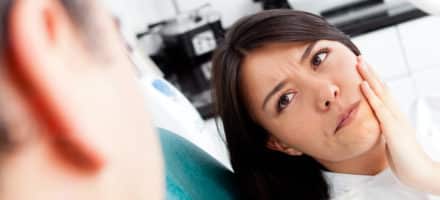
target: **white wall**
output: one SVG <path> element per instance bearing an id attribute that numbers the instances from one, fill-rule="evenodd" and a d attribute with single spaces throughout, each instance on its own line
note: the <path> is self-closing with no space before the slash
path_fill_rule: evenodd
<path id="1" fill-rule="evenodd" d="M 172 0 L 100 0 L 110 8 L 114 14 L 120 17 L 124 28 L 132 31 L 130 32 L 140 32 L 144 30 L 147 24 L 157 22 L 165 19 L 170 18 L 176 14 L 175 10 L 173 6 Z M 175 0 L 181 11 L 186 11 L 194 9 L 208 3 L 212 5 L 215 10 L 219 11 L 222 17 L 223 26 L 228 27 L 239 18 L 245 15 L 257 12 L 262 9 L 260 3 L 254 3 L 253 0 Z M 322 8 L 333 4 L 337 4 L 347 0 L 320 0 L 319 4 L 313 3 L 309 0 L 287 0 L 294 8 L 307 10 L 312 12 L 316 12 Z M 404 1 L 406 0 L 385 0 L 390 3 Z"/>
<path id="2" fill-rule="evenodd" d="M 170 18 L 176 14 L 171 0 L 101 0 L 113 13 L 121 19 L 122 25 L 125 29 L 129 29 L 133 32 L 139 32 L 146 29 L 145 28 L 147 24 L 157 22 L 164 19 Z M 231 25 L 235 20 L 247 14 L 253 13 L 261 9 L 260 4 L 252 2 L 254 0 L 235 0 L 231 1 L 221 0 L 176 0 L 178 7 L 183 11 L 191 10 L 207 3 L 212 5 L 214 9 L 220 12 L 222 16 L 223 25 L 227 27 Z"/>
<path id="3" fill-rule="evenodd" d="M 215 10 L 219 11 L 222 17 L 222 22 L 225 27 L 229 27 L 233 23 L 239 18 L 245 15 L 257 12 L 257 11 L 261 10 L 261 5 L 258 3 L 254 3 L 253 0 L 235 0 L 231 1 L 225 0 L 177 0 L 179 7 L 183 10 L 190 10 L 198 7 L 207 3 L 211 4 Z"/>
<path id="4" fill-rule="evenodd" d="M 172 17 L 175 13 L 173 9 L 172 4 L 170 0 L 101 0 L 110 10 L 113 14 L 121 18 L 123 24 L 133 30 L 138 31 L 144 30 L 147 24 L 162 20 L 168 18 Z"/>
<path id="5" fill-rule="evenodd" d="M 389 86 L 396 100 L 400 105 L 405 114 L 409 114 L 413 101 L 419 97 L 428 96 L 440 96 L 440 61 L 438 58 L 438 52 L 436 44 L 440 43 L 440 16 L 430 16 L 407 22 L 394 26 L 379 30 L 353 38 L 353 42 L 359 47 L 364 57 L 378 72 L 381 77 Z"/>
<path id="6" fill-rule="evenodd" d="M 131 44 L 135 44 L 136 39 L 135 38 L 136 33 L 142 32 L 146 30 L 148 24 L 160 21 L 164 19 L 170 18 L 175 15 L 171 0 L 100 0 L 102 4 L 104 4 L 112 14 L 120 19 L 122 31 L 126 38 Z"/>

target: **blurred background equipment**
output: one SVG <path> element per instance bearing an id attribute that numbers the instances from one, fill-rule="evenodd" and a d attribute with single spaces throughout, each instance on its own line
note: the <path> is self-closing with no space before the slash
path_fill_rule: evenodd
<path id="1" fill-rule="evenodd" d="M 256 2 L 261 2 L 263 10 L 278 9 L 293 9 L 287 0 L 253 0 Z"/>
<path id="2" fill-rule="evenodd" d="M 127 23 L 134 16 L 131 12 L 123 9 L 114 11 L 115 15 L 115 23 L 122 33 L 122 38 L 126 46 L 137 75 L 139 84 L 145 96 L 145 104 L 151 115 L 151 119 L 155 127 L 167 130 L 176 133 L 202 149 L 227 169 L 231 169 L 221 126 L 217 129 L 215 119 L 204 120 L 199 112 L 187 96 L 188 92 L 184 95 L 182 88 L 180 83 L 182 75 L 187 69 L 198 68 L 197 62 L 203 62 L 211 57 L 197 60 L 198 56 L 205 56 L 213 51 L 217 45 L 217 36 L 210 34 L 218 31 L 216 23 L 220 23 L 218 13 L 211 11 L 210 5 L 202 5 L 198 9 L 182 12 L 178 8 L 174 8 L 177 17 L 172 17 L 153 23 L 147 23 L 147 30 L 136 28 L 142 21 Z M 133 7 L 146 1 L 140 0 L 137 2 L 129 1 L 125 2 Z M 201 42 L 197 39 L 191 40 L 191 38 L 200 38 L 208 43 Z M 178 49 L 188 47 L 188 52 Z M 153 63 L 151 57 L 158 58 Z M 176 54 L 167 54 L 170 50 Z M 115 9 L 121 8 L 115 5 Z M 134 30 L 145 30 L 143 31 L 132 31 Z M 185 67 L 183 70 L 178 67 Z M 196 60 L 191 63 L 191 59 Z M 162 59 L 166 63 L 161 63 Z M 172 79 L 176 82 L 171 83 Z M 202 36 L 209 35 L 205 37 L 197 37 Z M 209 94 L 208 90 L 205 94 Z"/>
<path id="3" fill-rule="evenodd" d="M 137 69 L 139 81 L 142 90 L 146 100 L 147 109 L 151 115 L 152 124 L 156 127 L 161 128 L 178 134 L 204 150 L 209 155 L 214 158 L 226 168 L 231 169 L 225 145 L 224 145 L 222 136 L 214 129 L 210 123 L 205 123 L 200 114 L 184 95 L 175 87 L 169 82 L 163 78 L 163 74 L 158 72 L 157 67 L 150 58 L 144 59 L 140 52 L 135 47 L 129 56 Z"/>
<path id="4" fill-rule="evenodd" d="M 291 4 L 295 6 L 295 8 L 309 11 L 322 16 L 327 19 L 331 23 L 350 36 L 356 36 L 382 28 L 395 25 L 407 21 L 428 15 L 406 0 L 323 0 L 316 4 L 312 4 L 303 0 L 291 0 Z"/>
<path id="5" fill-rule="evenodd" d="M 211 71 L 211 60 L 212 54 L 224 32 L 220 19 L 220 15 L 207 4 L 199 8 L 186 12 L 180 13 L 175 17 L 149 26 L 149 32 L 138 34 L 139 40 L 149 36 L 151 39 L 143 39 L 153 41 L 154 37 L 158 38 L 154 41 L 160 41 L 161 45 L 157 52 L 150 51 L 151 57 L 164 73 L 166 78 L 178 87 L 193 104 L 205 118 L 212 116 L 210 87 Z"/>

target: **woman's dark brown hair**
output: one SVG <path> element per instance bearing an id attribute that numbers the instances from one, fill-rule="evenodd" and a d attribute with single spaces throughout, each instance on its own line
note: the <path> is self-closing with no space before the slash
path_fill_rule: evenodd
<path id="1" fill-rule="evenodd" d="M 245 17 L 236 22 L 226 34 L 224 39 L 214 54 L 213 64 L 214 98 L 216 105 L 216 111 L 222 120 L 231 162 L 239 184 L 242 199 L 297 199 L 308 200 L 329 199 L 329 187 L 322 173 L 323 167 L 308 155 L 298 156 L 291 156 L 268 149 L 266 145 L 269 134 L 263 127 L 253 121 L 244 105 L 240 89 L 240 71 L 242 62 L 246 55 L 256 49 L 271 43 L 311 42 L 319 40 L 327 40 L 338 41 L 351 49 L 354 54 L 359 55 L 359 51 L 346 35 L 320 17 L 306 12 L 287 10 L 269 10 Z"/>

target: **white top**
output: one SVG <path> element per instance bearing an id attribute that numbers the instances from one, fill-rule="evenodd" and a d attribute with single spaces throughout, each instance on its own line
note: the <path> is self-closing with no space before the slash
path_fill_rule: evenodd
<path id="1" fill-rule="evenodd" d="M 440 200 L 440 196 L 433 196 L 426 193 L 417 191 L 406 186 L 399 182 L 395 176 L 392 173 L 390 169 L 387 169 L 382 172 L 374 176 L 360 175 L 341 174 L 328 172 L 324 172 L 325 177 L 330 184 L 330 192 L 331 200 Z"/>
<path id="2" fill-rule="evenodd" d="M 440 196 L 436 196 L 415 190 L 404 185 L 397 179 L 389 168 L 374 176 L 362 175 L 356 175 L 327 172 L 323 172 L 330 186 L 330 192 L 331 200 L 440 200 Z M 437 128 L 440 123 L 440 97 L 430 97 L 426 98 L 420 99 L 415 103 L 411 112 L 411 118 L 417 131 L 417 137 L 418 141 L 431 158 L 438 161 L 440 157 L 440 152 L 439 145 L 435 145 L 440 143 L 440 130 Z"/>

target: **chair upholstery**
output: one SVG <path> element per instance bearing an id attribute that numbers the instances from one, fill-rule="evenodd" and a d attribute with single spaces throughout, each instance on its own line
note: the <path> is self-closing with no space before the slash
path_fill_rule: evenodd
<path id="1" fill-rule="evenodd" d="M 169 200 L 220 200 L 237 199 L 237 193 L 233 173 L 226 168 L 216 160 L 201 149 L 182 137 L 163 129 L 158 129 L 164 157 L 166 172 L 166 198 Z"/>

